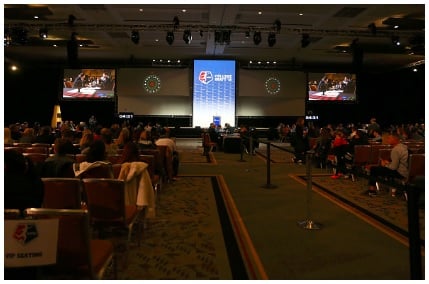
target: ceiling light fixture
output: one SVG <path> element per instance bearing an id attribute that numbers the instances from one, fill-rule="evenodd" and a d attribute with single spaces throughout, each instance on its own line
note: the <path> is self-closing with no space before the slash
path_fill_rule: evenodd
<path id="1" fill-rule="evenodd" d="M 278 19 L 276 19 L 273 24 L 274 27 L 277 33 L 280 32 L 281 28 L 281 24 L 282 25 L 280 20 Z"/>
<path id="2" fill-rule="evenodd" d="M 368 25 L 368 28 L 372 34 L 373 35 L 375 36 L 377 32 L 377 28 L 375 24 L 376 23 L 372 23 Z"/>
<path id="3" fill-rule="evenodd" d="M 43 38 L 44 39 L 48 37 L 48 32 L 47 28 L 40 28 L 39 30 L 39 34 L 40 38 Z"/>
<path id="4" fill-rule="evenodd" d="M 131 33 L 131 40 L 134 44 L 138 45 L 136 44 L 139 44 L 140 36 L 139 37 L 139 32 L 137 30 L 133 30 Z"/>
<path id="5" fill-rule="evenodd" d="M 276 43 L 276 34 L 274 32 L 270 32 L 268 36 L 268 43 L 269 47 L 273 47 Z"/>
<path id="6" fill-rule="evenodd" d="M 173 29 L 176 30 L 179 26 L 180 22 L 178 16 L 175 16 L 173 19 Z"/>
<path id="7" fill-rule="evenodd" d="M 183 39 L 186 44 L 190 44 L 192 40 L 192 38 L 191 31 L 189 30 L 185 30 L 183 34 Z"/>
<path id="8" fill-rule="evenodd" d="M 253 40 L 255 45 L 259 45 L 262 40 L 261 33 L 262 32 L 254 32 Z"/>
<path id="9" fill-rule="evenodd" d="M 167 32 L 166 40 L 169 45 L 172 45 L 174 41 L 174 33 L 172 31 L 168 31 L 170 32 Z"/>
<path id="10" fill-rule="evenodd" d="M 401 45 L 400 44 L 400 41 L 398 36 L 392 36 L 392 38 L 391 39 L 393 44 L 397 46 Z"/>

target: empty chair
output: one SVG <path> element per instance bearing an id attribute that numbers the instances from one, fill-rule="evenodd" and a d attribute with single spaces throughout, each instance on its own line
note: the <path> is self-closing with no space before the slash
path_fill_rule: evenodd
<path id="1" fill-rule="evenodd" d="M 131 239 L 132 230 L 137 226 L 138 232 L 137 236 L 139 245 L 140 245 L 141 231 L 140 212 L 136 205 L 126 205 L 125 200 L 125 183 L 123 180 L 103 178 L 85 178 L 83 180 L 84 190 L 86 194 L 87 202 L 87 206 L 90 213 L 90 222 L 99 233 L 103 234 L 106 228 L 125 228 L 128 232 L 127 244 L 128 246 Z"/>
<path id="2" fill-rule="evenodd" d="M 42 178 L 44 186 L 44 193 L 43 208 L 64 209 L 81 209 L 82 183 L 81 179 L 75 178 Z"/>
<path id="3" fill-rule="evenodd" d="M 57 253 L 57 262 L 51 269 L 47 269 L 45 273 L 48 273 L 51 277 L 56 275 L 60 279 L 68 278 L 79 279 L 102 279 L 104 272 L 113 262 L 114 276 L 116 279 L 116 266 L 114 256 L 114 246 L 110 240 L 92 239 L 90 233 L 89 216 L 87 210 L 77 209 L 56 209 L 30 208 L 25 210 L 25 215 L 35 218 L 59 218 Z"/>

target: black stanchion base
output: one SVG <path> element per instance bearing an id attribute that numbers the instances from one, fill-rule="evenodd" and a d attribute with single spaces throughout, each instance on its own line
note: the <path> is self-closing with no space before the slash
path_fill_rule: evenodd
<path id="1" fill-rule="evenodd" d="M 266 185 L 262 185 L 261 187 L 269 189 L 277 188 L 277 186 L 272 184 L 264 184 Z"/>
<path id="2" fill-rule="evenodd" d="M 306 220 L 302 221 L 299 221 L 298 224 L 301 227 L 305 229 L 312 230 L 317 230 L 322 228 L 322 225 L 311 220 Z"/>

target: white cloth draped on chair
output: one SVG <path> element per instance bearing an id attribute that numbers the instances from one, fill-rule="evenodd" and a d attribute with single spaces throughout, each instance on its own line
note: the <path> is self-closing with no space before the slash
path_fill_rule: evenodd
<path id="1" fill-rule="evenodd" d="M 127 205 L 135 205 L 145 207 L 147 208 L 146 214 L 146 218 L 151 218 L 155 217 L 155 196 L 150 176 L 148 170 L 148 164 L 143 162 L 127 162 L 122 164 L 118 179 L 125 181 L 125 200 Z"/>

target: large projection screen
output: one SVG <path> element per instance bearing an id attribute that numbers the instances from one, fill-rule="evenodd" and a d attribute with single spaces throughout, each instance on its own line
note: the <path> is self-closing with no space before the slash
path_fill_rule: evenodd
<path id="1" fill-rule="evenodd" d="M 238 76 L 237 116 L 300 116 L 305 115 L 305 102 L 307 94 L 306 84 L 307 86 L 306 73 L 299 71 L 275 70 L 265 70 L 239 69 Z"/>
<path id="2" fill-rule="evenodd" d="M 191 76 L 191 70 L 188 68 L 119 68 L 117 78 L 117 86 L 118 112 L 132 112 L 136 115 L 184 115 L 188 116 L 192 114 L 192 98 L 190 90 Z M 159 79 L 160 85 L 151 92 L 148 92 L 149 79 L 154 79 L 155 77 Z"/>
<path id="3" fill-rule="evenodd" d="M 209 127 L 210 123 L 215 122 L 221 125 L 228 123 L 232 126 L 235 126 L 236 92 L 236 62 L 233 60 L 194 60 L 193 85 L 193 93 L 192 122 L 193 126 Z"/>

